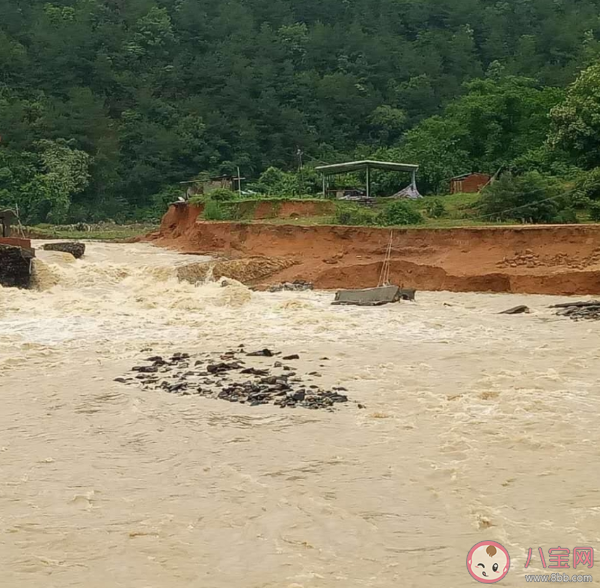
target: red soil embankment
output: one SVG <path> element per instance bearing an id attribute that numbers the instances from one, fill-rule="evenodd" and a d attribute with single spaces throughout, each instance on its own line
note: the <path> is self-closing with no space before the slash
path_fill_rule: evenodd
<path id="1" fill-rule="evenodd" d="M 31 249 L 31 241 L 30 239 L 11 237 L 2 237 L 0 240 L 0 244 L 14 246 L 29 249 Z"/>
<path id="2" fill-rule="evenodd" d="M 335 204 L 329 201 L 317 202 L 309 200 L 304 201 L 294 200 L 289 201 L 281 201 L 277 202 L 261 201 L 256 208 L 253 215 L 255 220 L 263 220 L 275 218 L 287 219 L 304 218 L 329 215 L 335 213 Z"/>
<path id="3" fill-rule="evenodd" d="M 322 226 L 304 226 L 197 222 L 198 213 L 193 206 L 172 206 L 163 219 L 159 233 L 152 236 L 159 244 L 190 252 L 219 253 L 236 258 L 248 256 L 291 257 L 298 263 L 260 282 L 266 284 L 302 279 L 313 282 L 317 288 L 359 288 L 377 285 L 391 234 L 393 238 L 391 280 L 400 285 L 425 290 L 476 291 L 552 294 L 600 294 L 600 225 L 572 226 L 483 227 L 479 228 L 395 230 L 360 227 Z"/>
<path id="4" fill-rule="evenodd" d="M 335 211 L 335 203 L 330 201 L 321 202 L 308 200 L 272 201 L 265 200 L 261 201 L 255 201 L 231 202 L 237 206 L 242 217 L 255 220 L 311 218 L 309 217 L 332 215 Z M 183 202 L 171 205 L 167 213 L 163 219 L 162 224 L 168 223 L 174 231 L 180 230 L 188 227 L 202 216 L 204 209 L 204 204 L 191 205 Z"/>

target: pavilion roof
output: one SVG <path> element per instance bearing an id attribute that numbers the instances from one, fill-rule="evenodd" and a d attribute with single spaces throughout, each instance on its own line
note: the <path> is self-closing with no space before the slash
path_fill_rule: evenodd
<path id="1" fill-rule="evenodd" d="M 416 172 L 419 168 L 417 164 L 412 164 L 366 160 L 327 165 L 317 167 L 316 170 L 328 175 L 333 175 L 347 173 L 369 169 L 377 169 L 394 172 Z"/>

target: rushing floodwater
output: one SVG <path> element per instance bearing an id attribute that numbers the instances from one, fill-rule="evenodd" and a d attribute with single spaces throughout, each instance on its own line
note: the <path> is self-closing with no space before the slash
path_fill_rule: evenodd
<path id="1" fill-rule="evenodd" d="M 464 567 L 468 550 L 487 538 L 503 543 L 513 559 L 503 586 L 524 586 L 527 549 L 534 548 L 530 571 L 542 571 L 537 548 L 592 546 L 600 554 L 600 374 L 598 324 L 557 319 L 546 306 L 556 300 L 550 297 L 420 293 L 416 302 L 375 309 L 331 307 L 331 293 L 254 293 L 243 287 L 195 286 L 175 281 L 172 267 L 195 260 L 146 245 L 89 244 L 86 259 L 72 263 L 60 254 L 40 253 L 50 269 L 41 278 L 45 291 L 0 290 L 0 586 L 10 588 L 188 588 L 454 587 L 476 585 Z M 126 387 L 112 381 L 151 353 L 222 351 L 242 344 L 302 355 L 301 368 L 324 374 L 319 384 L 345 386 L 351 398 L 367 405 L 364 411 L 352 403 L 333 413 L 247 406 Z M 501 316 L 496 312 L 523 302 L 535 310 L 531 315 Z"/>

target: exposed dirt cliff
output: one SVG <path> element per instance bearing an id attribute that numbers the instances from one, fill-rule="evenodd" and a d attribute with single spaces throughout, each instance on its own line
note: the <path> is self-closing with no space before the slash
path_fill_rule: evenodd
<path id="1" fill-rule="evenodd" d="M 362 227 L 308 226 L 198 222 L 198 207 L 184 205 L 172 206 L 164 217 L 159 232 L 149 237 L 159 244 L 187 252 L 198 252 L 223 255 L 233 259 L 247 257 L 282 257 L 295 263 L 256 282 L 264 285 L 298 279 L 312 281 L 316 287 L 325 289 L 370 287 L 377 284 L 391 233 L 393 237 L 391 278 L 394 283 L 423 290 L 480 291 L 574 295 L 600 293 L 600 226 L 589 225 L 494 227 L 452 229 L 391 230 Z"/>

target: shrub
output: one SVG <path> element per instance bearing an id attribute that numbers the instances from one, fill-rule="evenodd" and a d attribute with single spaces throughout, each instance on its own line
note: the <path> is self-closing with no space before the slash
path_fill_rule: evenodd
<path id="1" fill-rule="evenodd" d="M 155 208 L 158 214 L 162 215 L 172 203 L 177 201 L 181 197 L 185 196 L 185 191 L 179 186 L 170 185 L 165 187 L 158 193 L 151 197 Z"/>
<path id="2" fill-rule="evenodd" d="M 447 211 L 444 205 L 441 201 L 436 199 L 428 202 L 425 208 L 427 215 L 431 218 L 440 218 L 446 215 Z"/>
<path id="3" fill-rule="evenodd" d="M 554 220 L 555 223 L 560 224 L 575 224 L 580 223 L 576 213 L 575 209 L 571 208 L 566 208 L 560 211 L 559 211 Z"/>
<path id="4" fill-rule="evenodd" d="M 398 200 L 388 204 L 384 210 L 377 216 L 377 224 L 381 226 L 388 226 L 409 225 L 420 224 L 424 222 L 423 216 L 406 202 Z"/>
<path id="5" fill-rule="evenodd" d="M 262 173 L 257 183 L 248 184 L 247 189 L 271 196 L 285 197 L 289 198 L 304 197 L 304 194 L 317 193 L 321 192 L 321 175 L 312 167 L 306 166 L 297 172 L 287 172 L 275 167 L 271 167 Z"/>
<path id="6" fill-rule="evenodd" d="M 590 212 L 590 219 L 595 222 L 600 222 L 600 202 L 595 202 L 591 204 L 589 208 Z"/>
<path id="7" fill-rule="evenodd" d="M 209 200 L 219 202 L 233 201 L 239 198 L 238 192 L 223 188 L 219 188 L 212 191 L 205 196 L 205 200 Z"/>
<path id="8" fill-rule="evenodd" d="M 483 190 L 481 202 L 484 218 L 497 221 L 514 220 L 535 223 L 550 223 L 555 222 L 559 211 L 567 207 L 565 202 L 558 202 L 561 188 L 556 179 L 547 177 L 536 171 L 517 176 L 507 173 Z"/>
<path id="9" fill-rule="evenodd" d="M 600 168 L 595 168 L 590 171 L 580 174 L 575 183 L 573 194 L 573 201 L 576 206 L 580 208 L 589 207 L 591 202 L 600 201 Z"/>
<path id="10" fill-rule="evenodd" d="M 351 205 L 338 203 L 334 219 L 334 224 L 345 225 L 371 225 L 375 224 L 376 215 L 369 209 L 356 205 Z"/>
<path id="11" fill-rule="evenodd" d="M 127 220 L 136 223 L 154 223 L 159 222 L 162 215 L 163 215 L 164 211 L 159 211 L 153 207 L 148 207 L 144 208 L 136 208 L 132 210 Z"/>
<path id="12" fill-rule="evenodd" d="M 228 207 L 217 201 L 212 200 L 208 200 L 205 205 L 204 211 L 203 215 L 205 220 L 218 221 L 231 220 L 232 216 L 231 209 Z"/>

